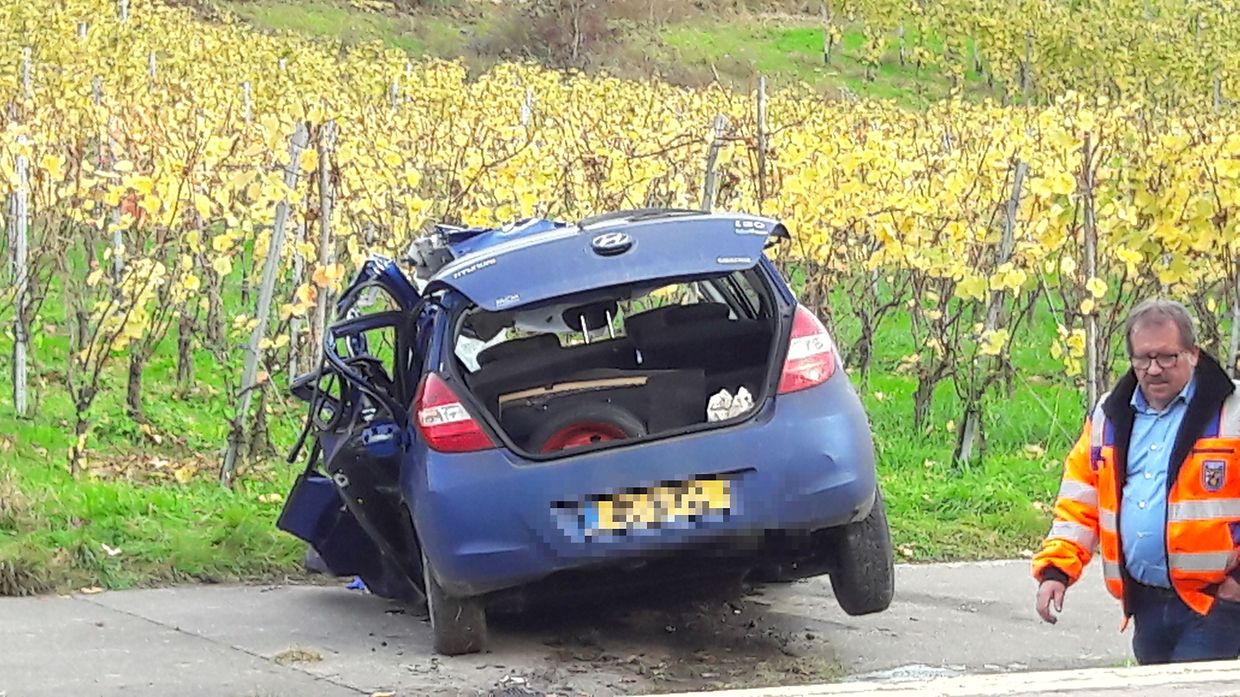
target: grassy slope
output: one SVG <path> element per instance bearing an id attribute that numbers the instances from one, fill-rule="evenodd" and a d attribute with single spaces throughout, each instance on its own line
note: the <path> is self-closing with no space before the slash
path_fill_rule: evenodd
<path id="1" fill-rule="evenodd" d="M 895 52 L 886 56 L 873 81 L 865 81 L 865 65 L 859 59 L 863 36 L 858 28 L 846 28 L 829 66 L 822 62 L 822 28 L 813 22 L 782 19 L 765 19 L 747 22 L 718 20 L 670 25 L 659 33 L 660 59 L 667 64 L 685 64 L 702 69 L 714 66 L 722 76 L 744 85 L 752 84 L 754 75 L 765 74 L 774 86 L 801 81 L 825 92 L 843 86 L 859 96 L 894 100 L 906 106 L 921 106 L 948 95 L 949 82 L 933 69 L 919 71 L 913 65 L 901 65 Z M 970 72 L 966 77 L 968 94 L 979 94 L 982 89 L 978 76 Z M 941 42 L 930 39 L 928 45 L 941 51 Z"/>
<path id="2" fill-rule="evenodd" d="M 833 94 L 843 85 L 858 96 L 891 99 L 907 106 L 922 106 L 949 93 L 947 79 L 932 69 L 919 71 L 912 65 L 900 65 L 896 51 L 890 50 L 873 81 L 865 81 L 865 69 L 859 58 L 863 37 L 859 28 L 846 26 L 830 66 L 823 65 L 821 24 L 812 18 L 700 16 L 653 27 L 626 25 L 617 44 L 592 59 L 594 67 L 631 78 L 652 70 L 677 83 L 704 84 L 717 77 L 727 85 L 751 90 L 759 74 L 766 75 L 773 87 L 801 81 L 824 93 Z M 293 32 L 317 38 L 350 42 L 377 40 L 415 55 L 464 60 L 471 65 L 482 68 L 494 59 L 479 54 L 472 37 L 484 37 L 496 29 L 493 20 L 463 13 L 438 12 L 433 8 L 416 15 L 394 15 L 363 11 L 346 3 L 326 0 L 298 0 L 294 3 L 276 0 L 225 0 L 221 4 L 261 29 Z M 986 87 L 973 72 L 966 74 L 967 94 L 982 94 Z M 941 42 L 931 36 L 926 42 L 932 51 L 941 51 Z M 910 32 L 908 42 L 911 47 L 917 38 Z"/>
<path id="3" fill-rule="evenodd" d="M 251 469 L 233 492 L 220 488 L 215 478 L 227 435 L 229 412 L 224 383 L 225 369 L 239 375 L 239 366 L 216 367 L 208 353 L 197 354 L 194 389 L 187 395 L 176 390 L 175 332 L 166 340 L 146 370 L 144 406 L 152 428 L 148 436 L 126 415 L 124 405 L 126 356 L 117 355 L 93 408 L 87 469 L 75 482 L 67 471 L 68 452 L 73 440 L 73 405 L 61 380 L 68 341 L 56 302 L 45 304 L 41 331 L 34 333 L 32 384 L 36 417 L 28 421 L 16 418 L 9 398 L 0 411 L 0 584 L 0 595 L 65 586 L 100 585 L 110 587 L 187 579 L 220 580 L 266 577 L 283 572 L 296 572 L 297 544 L 272 526 L 280 504 L 270 496 L 285 493 L 296 472 L 279 461 Z M 277 404 L 271 424 L 273 442 L 285 449 L 295 436 L 298 416 Z M 0 389 L 11 396 L 11 338 L 0 340 Z"/>
<path id="4" fill-rule="evenodd" d="M 1078 434 L 1083 413 L 1083 398 L 1077 388 L 1040 377 L 1057 374 L 1058 368 L 1040 347 L 1048 345 L 1055 330 L 1053 323 L 1043 316 L 1037 330 L 1039 337 L 1033 346 L 1016 347 L 1013 358 L 1019 374 L 1011 396 L 990 395 L 983 406 L 987 447 L 983 461 L 959 472 L 949 465 L 956 438 L 955 425 L 962 421 L 962 402 L 949 384 L 937 389 L 928 432 L 918 433 L 911 425 L 914 378 L 894 372 L 899 357 L 914 352 L 905 317 L 894 316 L 881 328 L 877 342 L 876 370 L 862 394 L 874 428 L 881 480 L 888 494 L 892 524 L 900 557 L 921 560 L 975 559 L 1019 556 L 1035 549 L 1049 524 L 1048 510 L 1058 486 L 1063 457 Z"/>

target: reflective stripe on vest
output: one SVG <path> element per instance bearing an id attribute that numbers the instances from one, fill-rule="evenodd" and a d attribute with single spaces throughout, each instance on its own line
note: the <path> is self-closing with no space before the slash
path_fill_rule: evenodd
<path id="1" fill-rule="evenodd" d="M 1070 541 L 1091 552 L 1098 543 L 1098 536 L 1092 529 L 1085 525 L 1072 521 L 1058 520 L 1053 523 L 1048 538 L 1058 538 Z"/>
<path id="2" fill-rule="evenodd" d="M 1097 507 L 1098 503 L 1098 493 L 1097 488 L 1087 483 L 1066 479 L 1062 482 L 1057 498 L 1062 499 L 1068 499 L 1093 507 Z"/>
<path id="3" fill-rule="evenodd" d="M 1113 533 L 1117 532 L 1117 517 L 1115 512 L 1107 509 L 1099 509 L 1099 525 L 1102 530 Z"/>
<path id="4" fill-rule="evenodd" d="M 1235 553 L 1231 551 L 1222 552 L 1185 552 L 1173 553 L 1169 555 L 1169 563 L 1173 570 L 1178 570 L 1188 572 L 1223 572 L 1232 560 Z"/>
<path id="5" fill-rule="evenodd" d="M 1170 503 L 1168 507 L 1168 522 L 1197 521 L 1206 521 L 1218 519 L 1240 518 L 1240 499 L 1234 498 L 1227 499 L 1210 499 L 1182 501 Z"/>
<path id="6" fill-rule="evenodd" d="M 1104 559 L 1103 562 L 1103 566 L 1104 578 L 1109 581 L 1112 580 L 1117 581 L 1121 580 L 1120 568 L 1117 562 Z"/>

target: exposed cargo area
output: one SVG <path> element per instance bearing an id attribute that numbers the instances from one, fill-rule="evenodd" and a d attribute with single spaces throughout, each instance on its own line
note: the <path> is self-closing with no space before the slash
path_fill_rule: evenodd
<path id="1" fill-rule="evenodd" d="M 475 308 L 464 315 L 459 328 L 456 351 L 465 382 L 494 422 L 516 446 L 528 453 L 547 453 L 663 434 L 710 422 L 731 423 L 751 414 L 764 395 L 774 353 L 777 322 L 775 305 L 761 271 L 755 268 L 682 282 L 664 282 L 592 291 L 526 308 L 495 312 Z"/>

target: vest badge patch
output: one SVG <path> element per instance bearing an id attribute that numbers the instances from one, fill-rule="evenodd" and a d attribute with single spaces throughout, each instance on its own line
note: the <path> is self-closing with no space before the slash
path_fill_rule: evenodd
<path id="1" fill-rule="evenodd" d="M 1220 491 L 1224 486 L 1226 479 L 1226 461 L 1220 460 L 1208 460 L 1203 463 L 1203 470 L 1202 479 L 1203 487 L 1206 491 L 1215 492 Z"/>

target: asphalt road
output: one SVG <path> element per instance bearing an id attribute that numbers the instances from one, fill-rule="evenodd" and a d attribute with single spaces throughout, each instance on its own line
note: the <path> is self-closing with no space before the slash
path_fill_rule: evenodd
<path id="1" fill-rule="evenodd" d="M 273 697 L 283 695 L 368 696 L 389 691 L 397 695 L 620 695 L 823 682 L 845 676 L 873 680 L 1120 665 L 1131 660 L 1130 633 L 1119 634 L 1119 605 L 1106 595 L 1096 568 L 1069 592 L 1061 622 L 1044 626 L 1032 611 L 1034 584 L 1025 561 L 898 566 L 896 600 L 885 614 L 850 618 L 837 608 L 825 578 L 761 588 L 742 596 L 652 607 L 649 600 L 614 604 L 603 598 L 556 613 L 538 612 L 492 618 L 492 648 L 485 654 L 450 659 L 433 655 L 428 623 L 404 607 L 343 586 L 201 586 L 28 598 L 0 598 L 0 697 L 158 694 Z"/>

